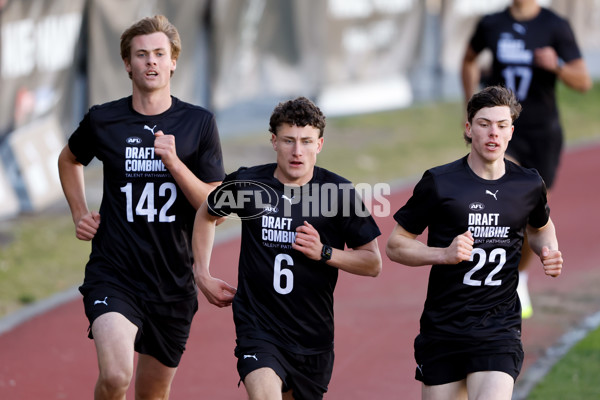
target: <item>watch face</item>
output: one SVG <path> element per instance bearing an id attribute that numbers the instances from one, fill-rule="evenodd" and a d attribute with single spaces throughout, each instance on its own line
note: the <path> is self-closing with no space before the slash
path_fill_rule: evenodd
<path id="1" fill-rule="evenodd" d="M 330 246 L 324 245 L 322 249 L 321 257 L 325 260 L 329 260 L 331 257 L 332 253 L 332 249 Z"/>

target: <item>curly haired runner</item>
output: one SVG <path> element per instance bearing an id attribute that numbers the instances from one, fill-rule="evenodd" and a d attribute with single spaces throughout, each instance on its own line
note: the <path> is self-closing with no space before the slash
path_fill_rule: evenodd
<path id="1" fill-rule="evenodd" d="M 210 303 L 223 307 L 232 304 L 237 337 L 238 372 L 251 399 L 290 399 L 303 400 L 322 399 L 331 378 L 334 358 L 333 347 L 334 332 L 333 297 L 339 270 L 359 275 L 378 276 L 382 263 L 376 240 L 381 231 L 356 195 L 351 183 L 338 175 L 315 166 L 317 155 L 322 149 L 325 118 L 319 109 L 307 99 L 302 97 L 278 104 L 270 118 L 271 144 L 277 155 L 276 163 L 240 169 L 226 177 L 222 185 L 217 188 L 198 211 L 194 227 L 193 242 L 196 282 Z M 237 289 L 210 275 L 209 266 L 216 219 L 232 213 L 242 219 L 242 236 Z"/>

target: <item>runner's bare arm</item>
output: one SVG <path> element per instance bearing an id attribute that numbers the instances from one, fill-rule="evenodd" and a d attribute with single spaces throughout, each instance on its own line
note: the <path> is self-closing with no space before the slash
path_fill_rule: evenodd
<path id="1" fill-rule="evenodd" d="M 407 266 L 421 266 L 437 264 L 456 264 L 462 261 L 469 260 L 473 246 L 473 238 L 469 231 L 455 237 L 450 246 L 446 248 L 442 248 L 430 247 L 418 240 L 416 235 L 409 232 L 400 225 L 398 223 L 388 240 L 386 248 L 386 254 L 391 260 Z"/>

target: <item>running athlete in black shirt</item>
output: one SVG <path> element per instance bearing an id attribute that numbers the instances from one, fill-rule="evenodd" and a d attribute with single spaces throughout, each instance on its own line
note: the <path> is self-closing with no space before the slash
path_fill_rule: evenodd
<path id="1" fill-rule="evenodd" d="M 76 228 L 76 238 L 92 241 L 92 248 L 81 291 L 87 316 L 90 322 L 90 337 L 95 340 L 100 374 L 95 389 L 95 399 L 124 398 L 134 372 L 134 351 L 139 353 L 135 385 L 137 398 L 167 398 L 173 378 L 186 344 L 193 316 L 197 309 L 197 291 L 193 278 L 191 240 L 195 212 L 210 192 L 225 177 L 218 133 L 213 114 L 203 108 L 183 102 L 170 95 L 170 82 L 180 50 L 180 39 L 176 29 L 163 15 L 141 19 L 125 31 L 121 38 L 121 55 L 132 82 L 132 96 L 90 108 L 59 157 L 60 177 Z M 84 191 L 83 168 L 95 157 L 102 161 L 104 178 L 103 195 L 99 213 L 88 209 Z"/>
<path id="2" fill-rule="evenodd" d="M 420 333 L 415 340 L 416 378 L 423 382 L 423 399 L 446 398 L 458 399 L 467 398 L 510 399 L 523 360 L 520 305 L 516 292 L 518 280 L 518 267 L 524 234 L 527 230 L 532 250 L 539 255 L 546 275 L 557 276 L 561 273 L 562 263 L 554 226 L 550 218 L 544 182 L 535 170 L 524 168 L 504 159 L 505 150 L 513 135 L 513 121 L 519 116 L 520 106 L 511 91 L 503 87 L 491 86 L 474 95 L 468 103 L 465 140 L 472 145 L 470 153 L 457 161 L 427 170 L 416 186 L 412 198 L 393 216 L 398 224 L 388 240 L 386 252 L 391 260 L 410 266 L 432 265 L 424 308 L 420 322 Z M 427 245 L 416 239 L 428 227 Z"/>
<path id="3" fill-rule="evenodd" d="M 501 12 L 483 17 L 479 22 L 467 48 L 462 67 L 462 78 L 465 100 L 471 97 L 479 85 L 480 73 L 476 56 L 485 49 L 491 50 L 493 60 L 488 84 L 505 86 L 514 92 L 523 108 L 521 115 L 515 122 L 516 135 L 508 146 L 506 157 L 524 167 L 537 169 L 549 190 L 553 187 L 563 145 L 563 135 L 556 101 L 555 86 L 558 78 L 570 88 L 583 92 L 591 89 L 592 83 L 569 22 L 550 10 L 539 6 L 536 0 L 514 0 L 511 6 Z M 526 240 L 520 267 L 521 273 L 519 289 L 524 318 L 530 317 L 533 311 L 528 293 L 526 268 L 533 257 Z"/>
<path id="4" fill-rule="evenodd" d="M 227 176 L 222 185 L 213 192 L 197 213 L 193 236 L 196 282 L 211 304 L 223 307 L 232 304 L 237 340 L 238 371 L 251 399 L 279 398 L 322 399 L 332 375 L 334 330 L 333 295 L 340 269 L 358 275 L 377 276 L 382 268 L 376 237 L 381 233 L 348 180 L 315 165 L 317 155 L 322 149 L 325 118 L 319 109 L 305 97 L 278 104 L 270 119 L 271 141 L 277 156 L 277 163 L 241 169 Z M 242 236 L 237 289 L 210 275 L 209 266 L 215 222 L 218 218 L 232 213 L 242 219 Z"/>

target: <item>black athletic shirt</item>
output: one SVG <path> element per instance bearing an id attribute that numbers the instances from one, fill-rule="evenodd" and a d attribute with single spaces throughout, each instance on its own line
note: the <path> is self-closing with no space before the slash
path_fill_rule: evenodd
<path id="1" fill-rule="evenodd" d="M 559 118 L 555 96 L 556 74 L 533 65 L 533 49 L 548 46 L 553 47 L 561 60 L 568 62 L 582 57 L 568 21 L 546 8 L 542 8 L 540 12 L 535 18 L 525 21 L 518 21 L 513 18 L 508 10 L 482 17 L 469 44 L 477 54 L 487 47 L 491 50 L 493 55 L 492 75 L 489 84 L 505 86 L 513 90 L 523 107 L 521 115 L 515 122 L 515 135 L 527 134 L 528 130 L 519 128 L 551 127 L 560 134 Z"/>
<path id="2" fill-rule="evenodd" d="M 172 106 L 162 114 L 147 116 L 137 113 L 132 107 L 132 96 L 91 108 L 69 139 L 69 148 L 81 164 L 86 165 L 95 157 L 103 163 L 103 195 L 100 208 L 101 224 L 92 242 L 92 249 L 81 291 L 96 283 L 109 282 L 148 301 L 177 301 L 197 295 L 192 272 L 191 238 L 195 211 L 158 156 L 154 154 L 154 131 L 174 135 L 178 156 L 193 173 L 204 182 L 221 181 L 225 175 L 218 132 L 213 114 L 206 109 L 186 103 L 172 96 Z"/>
<path id="3" fill-rule="evenodd" d="M 549 219 L 549 210 L 546 199 L 546 189 L 542 179 L 535 170 L 526 169 L 506 160 L 506 174 L 498 180 L 485 180 L 476 175 L 469 167 L 465 157 L 454 162 L 428 170 L 416 186 L 413 194 L 406 204 L 394 215 L 394 219 L 406 230 L 414 234 L 420 234 L 428 227 L 427 245 L 433 247 L 448 247 L 456 236 L 470 230 L 474 238 L 473 260 L 462 262 L 456 265 L 433 265 L 430 272 L 426 301 L 421 319 L 421 334 L 431 337 L 454 340 L 478 340 L 510 338 L 520 338 L 521 316 L 520 305 L 516 292 L 518 280 L 518 267 L 526 224 L 539 228 L 545 226 Z"/>
<path id="4" fill-rule="evenodd" d="M 354 248 L 368 243 L 381 234 L 377 226 L 359 199 L 355 204 L 355 192 L 350 182 L 335 174 L 316 166 L 310 183 L 293 189 L 287 188 L 274 177 L 276 163 L 239 170 L 227 176 L 222 185 L 210 194 L 208 200 L 209 212 L 214 215 L 228 215 L 235 212 L 242 221 L 242 237 L 238 275 L 238 288 L 233 304 L 233 310 L 237 336 L 264 339 L 297 354 L 316 354 L 333 349 L 334 330 L 333 295 L 338 276 L 338 269 L 308 258 L 290 247 L 296 236 L 296 228 L 306 221 L 313 225 L 320 235 L 321 242 L 338 249 Z"/>

